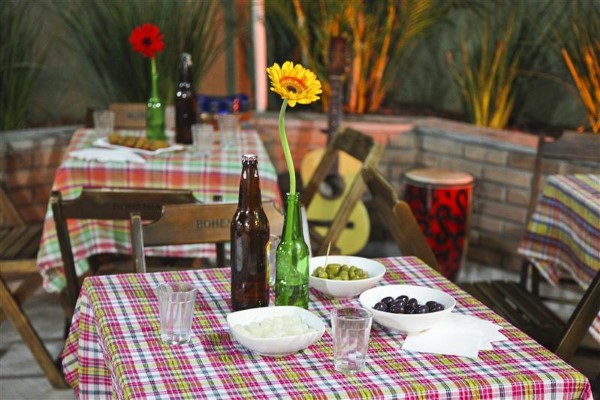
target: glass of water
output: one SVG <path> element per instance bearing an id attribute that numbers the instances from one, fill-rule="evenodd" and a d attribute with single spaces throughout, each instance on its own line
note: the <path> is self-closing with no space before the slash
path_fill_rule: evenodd
<path id="1" fill-rule="evenodd" d="M 333 342 L 334 366 L 337 371 L 347 374 L 354 374 L 359 372 L 364 368 L 365 364 L 372 322 L 372 314 L 369 310 L 359 307 L 348 306 L 334 309 L 331 313 L 331 317 L 333 336 Z"/>
<path id="2" fill-rule="evenodd" d="M 173 282 L 160 284 L 156 290 L 159 303 L 161 337 L 162 341 L 169 344 L 181 344 L 189 342 L 191 335 L 191 325 L 197 290 L 192 284 L 184 282 Z"/>

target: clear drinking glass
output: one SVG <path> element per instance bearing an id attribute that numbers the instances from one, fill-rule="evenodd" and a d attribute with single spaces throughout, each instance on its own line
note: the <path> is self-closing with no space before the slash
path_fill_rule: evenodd
<path id="1" fill-rule="evenodd" d="M 237 116 L 233 114 L 222 114 L 217 116 L 217 119 L 221 145 L 226 147 L 235 144 L 237 140 L 237 136 L 240 130 L 240 125 L 239 120 Z"/>
<path id="2" fill-rule="evenodd" d="M 183 282 L 173 282 L 160 284 L 156 290 L 157 296 L 159 300 L 160 324 L 161 330 L 161 340 L 166 343 L 171 344 L 181 344 L 189 342 L 191 335 L 191 325 L 194 308 L 197 289 L 192 284 Z"/>
<path id="3" fill-rule="evenodd" d="M 359 372 L 364 368 L 365 364 L 372 321 L 372 314 L 369 310 L 359 307 L 348 306 L 332 310 L 331 317 L 333 335 L 334 357 L 334 366 L 337 371 L 347 374 L 354 374 Z"/>
<path id="4" fill-rule="evenodd" d="M 208 156 L 211 152 L 213 140 L 213 134 L 214 128 L 212 124 L 206 124 L 198 123 L 191 126 L 192 135 L 193 139 L 193 144 L 195 151 L 199 153 L 203 156 Z"/>
<path id="5" fill-rule="evenodd" d="M 278 235 L 271 234 L 269 241 L 268 255 L 269 281 L 269 285 L 272 290 L 275 290 L 276 276 L 276 251 L 279 244 L 282 238 Z"/>
<path id="6" fill-rule="evenodd" d="M 114 131 L 114 123 L 115 115 L 113 111 L 107 110 L 98 110 L 93 112 L 94 126 L 95 131 L 98 138 L 105 138 Z"/>

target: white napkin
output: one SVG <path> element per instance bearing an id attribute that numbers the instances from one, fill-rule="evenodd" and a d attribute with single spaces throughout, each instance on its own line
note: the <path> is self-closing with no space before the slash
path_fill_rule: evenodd
<path id="1" fill-rule="evenodd" d="M 118 162 L 146 163 L 145 159 L 131 151 L 124 149 L 110 149 L 90 148 L 70 152 L 69 155 L 73 157 L 85 160 L 93 160 L 101 162 L 115 161 Z"/>
<path id="2" fill-rule="evenodd" d="M 493 350 L 493 342 L 508 340 L 505 336 L 498 331 L 502 328 L 494 323 L 471 316 L 451 313 L 448 317 L 437 325 L 430 329 L 422 332 L 408 334 L 403 345 L 403 350 L 470 357 L 476 359 L 480 350 Z"/>

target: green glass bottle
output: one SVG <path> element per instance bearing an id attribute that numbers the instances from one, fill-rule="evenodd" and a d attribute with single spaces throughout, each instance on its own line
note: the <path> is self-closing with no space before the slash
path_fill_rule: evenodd
<path id="1" fill-rule="evenodd" d="M 287 197 L 286 212 L 281 242 L 277 248 L 276 253 L 276 272 L 275 295 L 275 305 L 297 306 L 308 309 L 308 303 L 309 295 L 308 290 L 309 268 L 309 250 L 307 245 L 304 240 L 300 210 L 299 193 L 289 194 L 288 192 Z"/>
<path id="2" fill-rule="evenodd" d="M 158 94 L 158 78 L 159 76 L 156 67 L 156 62 L 153 57 L 151 60 L 151 95 L 147 103 L 146 114 L 146 138 L 153 140 L 166 140 L 167 138 L 165 132 L 165 113 L 164 106 Z"/>

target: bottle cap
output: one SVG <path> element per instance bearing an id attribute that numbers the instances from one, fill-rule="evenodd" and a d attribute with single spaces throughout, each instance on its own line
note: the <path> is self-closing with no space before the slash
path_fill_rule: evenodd
<path id="1" fill-rule="evenodd" d="M 257 155 L 253 154 L 244 154 L 242 157 L 242 161 L 244 162 L 248 162 L 257 161 Z"/>

